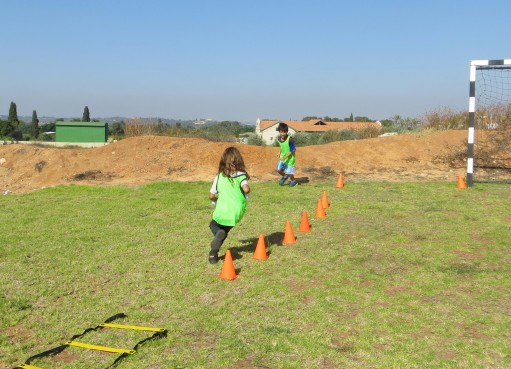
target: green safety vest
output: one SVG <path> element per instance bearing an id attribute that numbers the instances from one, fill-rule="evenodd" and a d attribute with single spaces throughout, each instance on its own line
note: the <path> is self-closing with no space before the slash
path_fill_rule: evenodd
<path id="1" fill-rule="evenodd" d="M 245 212 L 247 202 L 244 191 L 241 187 L 241 182 L 247 179 L 246 174 L 242 174 L 236 177 L 227 177 L 220 173 L 218 173 L 217 190 L 218 198 L 214 212 L 212 217 L 218 224 L 228 226 L 235 226 L 242 218 Z"/>
<path id="2" fill-rule="evenodd" d="M 285 141 L 281 142 L 280 139 L 276 139 L 279 144 L 280 148 L 280 157 L 282 157 L 285 155 L 290 152 L 290 146 L 289 141 L 291 137 L 291 136 L 288 135 Z M 291 166 L 295 166 L 295 161 L 296 163 L 295 157 L 295 153 L 292 153 L 291 155 L 284 160 L 283 161 L 286 165 Z"/>

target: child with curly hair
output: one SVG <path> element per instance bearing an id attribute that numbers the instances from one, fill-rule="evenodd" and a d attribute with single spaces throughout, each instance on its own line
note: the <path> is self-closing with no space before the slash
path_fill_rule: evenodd
<path id="1" fill-rule="evenodd" d="M 211 187 L 209 195 L 209 199 L 214 202 L 215 207 L 209 227 L 213 233 L 214 237 L 211 243 L 211 249 L 209 253 L 209 263 L 214 264 L 219 261 L 218 253 L 229 232 L 243 218 L 247 204 L 248 195 L 250 192 L 250 188 L 248 184 L 249 175 L 246 170 L 243 158 L 239 150 L 234 147 L 228 147 L 224 152 L 219 163 L 218 173 L 215 178 Z"/>

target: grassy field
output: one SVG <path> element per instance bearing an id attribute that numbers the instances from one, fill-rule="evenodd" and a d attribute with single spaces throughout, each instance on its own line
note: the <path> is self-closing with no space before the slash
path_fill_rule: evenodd
<path id="1" fill-rule="evenodd" d="M 211 235 L 208 225 L 213 210 L 207 198 L 210 183 L 157 183 L 137 188 L 56 187 L 29 194 L 0 196 L 0 368 L 11 368 L 33 355 L 67 342 L 70 338 L 120 312 L 128 316 L 115 323 L 164 328 L 169 331 L 166 338 L 145 342 L 137 351 L 120 362 L 118 368 L 416 368 L 511 368 L 511 212 L 510 185 L 478 184 L 474 189 L 458 190 L 455 183 L 380 183 L 358 182 L 337 190 L 333 183 L 306 184 L 292 188 L 271 183 L 252 183 L 252 195 L 243 221 L 232 230 L 221 251 L 231 249 L 239 277 L 232 282 L 218 278 L 223 264 L 209 265 L 207 260 Z M 119 355 L 71 347 L 56 356 L 35 360 L 30 364 L 43 368 L 105 368 Z M 129 349 L 151 333 L 109 329 L 103 329 L 86 334 L 78 341 Z M 263 262 L 252 257 L 259 234 L 265 234 L 269 259 Z M 326 218 L 315 219 L 317 201 L 326 190 L 330 204 Z M 282 245 L 286 220 L 290 221 L 298 240 L 294 245 Z M 297 232 L 303 210 L 308 211 L 312 233 Z"/>

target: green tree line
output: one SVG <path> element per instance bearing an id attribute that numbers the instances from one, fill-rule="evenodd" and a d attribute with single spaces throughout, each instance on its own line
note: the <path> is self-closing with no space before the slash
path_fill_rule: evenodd
<path id="1" fill-rule="evenodd" d="M 165 123 L 160 119 L 149 121 L 138 119 L 129 119 L 125 121 L 115 122 L 108 125 L 109 135 L 112 139 L 118 139 L 140 135 L 164 135 L 178 137 L 194 137 L 217 141 L 233 142 L 242 140 L 248 144 L 257 145 L 264 145 L 262 139 L 255 133 L 255 126 L 242 124 L 237 121 L 224 121 L 214 124 L 209 124 L 201 126 L 190 126 L 178 122 L 174 124 Z M 295 134 L 295 141 L 302 146 L 320 144 L 342 140 L 353 140 L 374 137 L 382 133 L 391 132 L 400 133 L 428 128 L 439 129 L 466 129 L 468 125 L 468 112 L 456 112 L 447 108 L 429 112 L 418 118 L 404 117 L 397 115 L 381 121 L 382 130 L 368 129 L 356 132 L 351 130 L 335 131 L 329 131 L 322 133 L 309 133 L 299 132 Z M 0 139 L 7 140 L 29 140 L 50 141 L 54 140 L 54 136 L 47 133 L 55 131 L 56 122 L 65 120 L 59 117 L 55 122 L 40 124 L 36 111 L 33 110 L 31 123 L 27 123 L 19 120 L 15 103 L 11 102 L 7 120 L 0 120 Z M 304 116 L 301 121 L 320 119 L 326 122 L 337 121 L 374 122 L 375 120 L 365 116 L 351 116 L 344 118 L 332 117 Z M 90 117 L 89 106 L 85 106 L 81 119 L 74 117 L 71 121 L 82 122 L 99 121 Z"/>

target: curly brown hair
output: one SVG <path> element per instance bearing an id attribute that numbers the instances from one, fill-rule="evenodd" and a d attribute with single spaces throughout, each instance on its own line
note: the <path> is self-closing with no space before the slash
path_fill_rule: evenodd
<path id="1" fill-rule="evenodd" d="M 219 163 L 219 167 L 218 171 L 227 177 L 230 177 L 238 171 L 246 173 L 247 179 L 251 178 L 246 170 L 243 158 L 240 152 L 237 148 L 233 147 L 228 147 L 223 153 Z"/>

